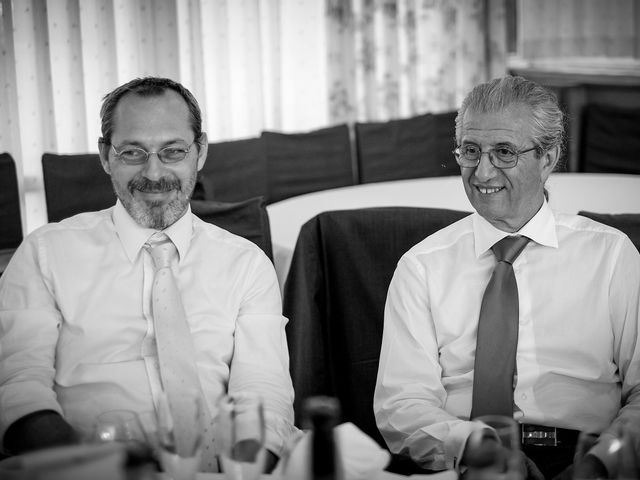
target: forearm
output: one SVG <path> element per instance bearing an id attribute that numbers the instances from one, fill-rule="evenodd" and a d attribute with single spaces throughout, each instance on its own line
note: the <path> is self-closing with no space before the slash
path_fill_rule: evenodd
<path id="1" fill-rule="evenodd" d="M 228 388 L 229 393 L 249 391 L 259 394 L 264 404 L 266 428 L 266 447 L 279 456 L 288 439 L 296 430 L 294 426 L 293 402 L 294 394 L 289 373 L 289 368 L 284 331 L 284 317 L 277 315 L 261 315 L 259 316 L 240 316 L 237 322 L 235 336 L 235 352 L 231 363 Z"/>
<path id="2" fill-rule="evenodd" d="M 229 385 L 229 393 L 253 392 L 258 394 L 261 398 L 263 403 L 265 423 L 265 446 L 279 457 L 292 435 L 298 432 L 294 425 L 293 402 L 293 392 L 290 381 L 283 380 L 281 375 L 275 375 L 270 372 L 260 372 L 259 378 L 249 375 L 246 368 L 235 370 L 238 374 L 234 381 L 233 369 L 231 376 L 232 380 Z M 237 380 L 242 379 L 246 382 L 238 386 Z M 259 372 L 259 367 L 254 364 L 253 369 Z"/>
<path id="3" fill-rule="evenodd" d="M 72 427 L 56 412 L 47 410 L 34 412 L 19 419 L 12 424 L 7 430 L 4 436 L 4 447 L 10 454 L 14 455 L 48 447 L 73 444 L 79 442 L 79 437 Z"/>

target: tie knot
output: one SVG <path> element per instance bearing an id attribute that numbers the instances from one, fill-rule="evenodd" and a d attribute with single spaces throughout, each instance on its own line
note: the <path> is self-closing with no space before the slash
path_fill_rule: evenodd
<path id="1" fill-rule="evenodd" d="M 522 236 L 507 236 L 492 246 L 492 250 L 498 262 L 505 262 L 512 264 L 519 255 L 530 240 L 528 237 Z"/>
<path id="2" fill-rule="evenodd" d="M 177 251 L 176 247 L 166 234 L 162 232 L 158 232 L 151 236 L 145 245 L 145 247 L 149 252 L 154 262 L 156 269 L 170 267 L 172 261 L 177 255 Z"/>

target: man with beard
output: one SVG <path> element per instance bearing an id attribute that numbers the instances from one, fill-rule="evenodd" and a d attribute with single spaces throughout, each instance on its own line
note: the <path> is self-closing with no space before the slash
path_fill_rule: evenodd
<path id="1" fill-rule="evenodd" d="M 97 415 L 109 410 L 124 409 L 140 412 L 153 411 L 163 388 L 162 363 L 159 368 L 156 329 L 151 301 L 155 269 L 149 245 L 159 234 L 178 251 L 171 265 L 191 337 L 197 381 L 211 413 L 224 393 L 250 391 L 260 394 L 264 402 L 267 428 L 266 442 L 272 465 L 293 428 L 293 391 L 288 371 L 288 355 L 278 283 L 271 262 L 256 245 L 193 216 L 189 201 L 207 153 L 207 136 L 201 129 L 201 114 L 194 96 L 180 84 L 164 78 L 144 78 L 131 81 L 106 96 L 101 110 L 102 136 L 99 141 L 100 161 L 110 177 L 118 199 L 116 205 L 106 210 L 82 214 L 40 228 L 26 238 L 0 280 L 0 434 L 5 452 L 15 454 L 50 446 L 73 443 L 90 434 Z"/>

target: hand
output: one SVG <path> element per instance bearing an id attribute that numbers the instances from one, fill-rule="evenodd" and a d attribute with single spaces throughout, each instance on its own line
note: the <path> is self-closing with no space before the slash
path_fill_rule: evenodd
<path id="1" fill-rule="evenodd" d="M 4 437 L 4 447 L 10 454 L 15 455 L 44 448 L 79 443 L 79 436 L 69 424 L 56 412 L 47 410 L 34 412 L 23 417 L 14 422 L 7 430 Z"/>
<path id="2" fill-rule="evenodd" d="M 460 463 L 463 466 L 475 468 L 483 468 L 492 465 L 504 464 L 506 469 L 506 458 L 508 457 L 506 449 L 502 446 L 496 438 L 488 435 L 482 435 L 476 443 L 471 444 L 471 440 L 467 441 Z"/>
<path id="3" fill-rule="evenodd" d="M 525 477 L 526 480 L 545 480 L 545 478 L 541 471 L 538 468 L 536 464 L 521 451 L 521 459 L 524 465 L 526 470 Z"/>
<path id="4" fill-rule="evenodd" d="M 554 477 L 553 478 L 552 480 L 573 480 L 574 476 L 574 468 L 572 464 L 565 469 Z"/>
<path id="5" fill-rule="evenodd" d="M 269 474 L 274 470 L 279 460 L 279 457 L 269 450 L 267 449 L 265 453 L 266 453 L 264 473 Z"/>
<path id="6" fill-rule="evenodd" d="M 484 440 L 480 449 L 465 449 L 461 464 L 473 468 L 481 468 L 490 465 L 503 463 L 505 469 L 515 472 L 520 471 L 526 480 L 545 480 L 544 476 L 533 461 L 525 455 L 523 451 L 518 451 L 516 456 L 509 458 L 509 451 L 489 437 Z"/>
<path id="7" fill-rule="evenodd" d="M 594 455 L 590 454 L 585 454 L 577 463 L 573 465 L 573 474 L 574 478 L 589 479 L 603 479 L 608 477 L 608 473 L 606 468 L 602 462 Z"/>

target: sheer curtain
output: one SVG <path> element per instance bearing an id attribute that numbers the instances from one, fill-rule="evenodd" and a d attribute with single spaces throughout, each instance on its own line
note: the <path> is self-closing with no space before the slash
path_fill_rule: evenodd
<path id="1" fill-rule="evenodd" d="M 118 85 L 138 76 L 157 75 L 176 79 L 193 91 L 203 110 L 205 127 L 211 142 L 259 135 L 262 130 L 302 131 L 343 122 L 387 119 L 456 108 L 463 94 L 474 83 L 505 71 L 503 0 L 0 0 L 1 15 L 0 34 L 0 151 L 9 151 L 17 161 L 26 233 L 46 222 L 41 163 L 43 152 L 66 153 L 96 152 L 100 129 L 99 112 L 102 97 Z"/>
<path id="2" fill-rule="evenodd" d="M 330 64 L 329 99 L 331 120 L 384 120 L 429 112 L 438 112 L 456 109 L 467 92 L 476 84 L 506 73 L 506 17 L 505 0 L 328 0 L 326 13 L 328 21 L 327 51 Z"/>

